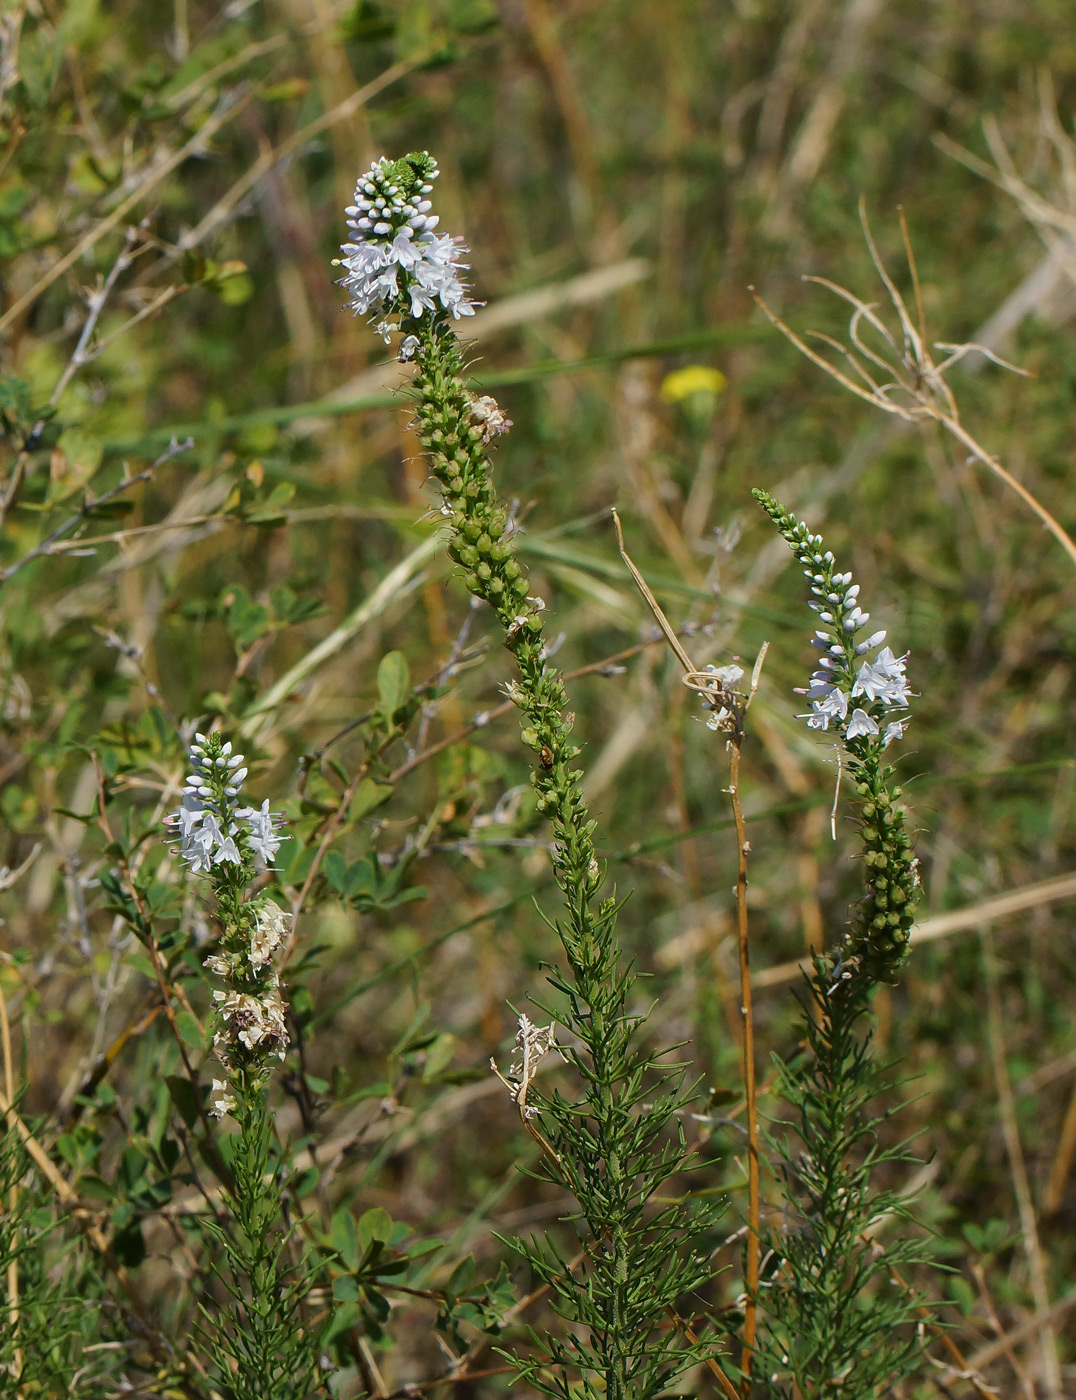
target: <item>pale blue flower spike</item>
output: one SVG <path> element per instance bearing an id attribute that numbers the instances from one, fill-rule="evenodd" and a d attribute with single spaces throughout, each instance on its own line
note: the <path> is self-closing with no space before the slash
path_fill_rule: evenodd
<path id="1" fill-rule="evenodd" d="M 270 812 L 268 798 L 259 809 L 238 805 L 242 787 L 248 772 L 242 754 L 232 754 L 231 742 L 222 746 L 219 756 L 210 762 L 202 746 L 207 742 L 204 738 L 191 749 L 192 774 L 187 779 L 180 808 L 167 819 L 167 825 L 177 833 L 180 857 L 194 874 L 209 873 L 215 865 L 244 863 L 243 850 L 236 838 L 240 833 L 239 820 L 246 823 L 245 837 L 250 851 L 266 866 L 270 866 L 282 842 L 282 814 Z M 219 769 L 218 781 L 224 784 L 219 810 L 213 789 L 206 780 L 204 773 Z"/>
<path id="2" fill-rule="evenodd" d="M 808 686 L 796 690 L 811 701 L 811 710 L 801 716 L 812 729 L 827 732 L 832 724 L 843 740 L 880 739 L 882 748 L 903 735 L 906 719 L 895 720 L 882 731 L 880 716 L 861 705 L 854 707 L 849 718 L 849 703 L 861 697 L 869 704 L 904 710 L 912 696 L 905 674 L 906 654 L 898 658 L 889 646 L 883 647 L 872 661 L 864 659 L 858 666 L 852 664 L 882 646 L 887 636 L 885 629 L 875 631 L 863 641 L 856 641 L 856 634 L 868 623 L 870 615 L 859 607 L 860 584 L 853 584 L 851 572 L 829 574 L 825 566 L 833 562 L 832 554 L 807 553 L 811 547 L 817 548 L 818 536 L 811 536 L 802 521 L 795 537 L 802 563 L 823 567 L 821 573 L 810 567 L 805 570 L 814 599 L 809 605 L 826 628 L 815 631 L 810 644 L 821 654 Z"/>
<path id="3" fill-rule="evenodd" d="M 431 207 L 429 199 L 409 199 L 388 183 L 385 172 L 391 163 L 382 158 L 357 182 L 355 204 L 347 209 L 348 225 L 356 241 L 343 244 L 341 263 L 347 275 L 340 281 L 350 296 L 350 307 L 357 315 L 381 311 L 406 296 L 409 300 L 408 313 L 416 320 L 439 305 L 455 319 L 475 314 L 459 272 L 469 266 L 461 260 L 469 250 L 459 237 L 433 233 L 439 219 L 428 213 Z M 414 352 L 413 336 L 406 338 L 401 349 L 402 358 L 410 358 Z M 388 321 L 380 323 L 384 334 L 395 328 Z M 431 187 L 427 182 L 419 190 L 427 194 Z M 428 179 L 437 177 L 435 168 Z"/>

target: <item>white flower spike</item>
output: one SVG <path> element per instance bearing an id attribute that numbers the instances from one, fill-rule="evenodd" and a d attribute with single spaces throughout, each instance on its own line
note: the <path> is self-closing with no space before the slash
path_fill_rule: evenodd
<path id="1" fill-rule="evenodd" d="M 427 196 L 439 171 L 429 153 L 417 153 L 394 162 L 382 157 L 356 183 L 355 203 L 346 210 L 348 226 L 355 240 L 342 244 L 340 264 L 346 271 L 340 283 L 349 293 L 351 310 L 356 314 L 387 313 L 376 327 L 386 341 L 399 325 L 390 317 L 402 314 L 417 319 L 440 309 L 455 319 L 475 313 L 459 274 L 469 266 L 461 260 L 468 250 L 460 238 L 433 232 L 438 222 Z M 414 354 L 413 337 L 407 336 L 400 350 L 401 358 L 408 359 Z"/>

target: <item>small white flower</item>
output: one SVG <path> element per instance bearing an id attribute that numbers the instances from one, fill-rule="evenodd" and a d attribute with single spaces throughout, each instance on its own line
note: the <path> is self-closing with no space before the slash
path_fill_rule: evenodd
<path id="1" fill-rule="evenodd" d="M 744 675 L 744 669 L 733 662 L 724 666 L 718 667 L 709 664 L 706 669 L 708 673 L 714 675 L 723 689 L 731 689 Z"/>
<path id="2" fill-rule="evenodd" d="M 225 862 L 241 864 L 242 858 L 232 836 L 229 835 L 222 840 L 213 858 L 213 864 L 218 865 Z"/>
<path id="3" fill-rule="evenodd" d="M 904 672 L 904 666 L 908 653 L 898 659 L 889 647 L 885 647 L 873 663 L 864 662 L 857 673 L 852 692 L 853 697 L 863 694 L 872 701 L 880 699 L 887 705 L 905 705 L 910 695 Z"/>
<path id="4" fill-rule="evenodd" d="M 246 819 L 247 823 L 249 844 L 257 856 L 268 865 L 275 857 L 282 840 L 276 825 L 278 817 L 269 811 L 269 799 L 265 799 L 260 810 L 252 808 L 241 808 L 236 813 L 237 817 Z"/>
<path id="5" fill-rule="evenodd" d="M 428 310 L 434 310 L 436 306 L 437 295 L 435 287 L 428 286 L 416 278 L 407 290 L 411 300 L 410 313 L 413 318 L 419 318 Z"/>
<path id="6" fill-rule="evenodd" d="M 211 1086 L 211 1098 L 209 1112 L 218 1119 L 234 1112 L 237 1107 L 237 1101 L 227 1082 L 222 1080 L 214 1079 Z"/>
<path id="7" fill-rule="evenodd" d="M 807 718 L 809 728 L 827 731 L 830 720 L 842 720 L 846 717 L 848 709 L 848 698 L 843 691 L 833 687 L 824 699 L 813 701 L 812 712 L 809 716 L 797 716 L 801 718 Z"/>
<path id="8" fill-rule="evenodd" d="M 851 739 L 866 735 L 876 736 L 879 731 L 878 723 L 874 718 L 861 708 L 855 708 L 852 713 L 845 735 L 846 739 Z"/>

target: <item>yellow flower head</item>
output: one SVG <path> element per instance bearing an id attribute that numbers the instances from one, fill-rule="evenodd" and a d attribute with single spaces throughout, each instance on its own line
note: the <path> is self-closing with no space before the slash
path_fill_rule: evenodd
<path id="1" fill-rule="evenodd" d="M 663 399 L 670 403 L 679 403 L 696 395 L 703 395 L 715 398 L 722 393 L 727 384 L 726 378 L 719 370 L 699 364 L 692 364 L 674 371 L 667 375 L 662 383 L 660 392 Z"/>

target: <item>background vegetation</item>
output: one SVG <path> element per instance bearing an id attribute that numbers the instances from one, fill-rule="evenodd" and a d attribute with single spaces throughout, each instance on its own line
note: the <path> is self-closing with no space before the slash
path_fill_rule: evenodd
<path id="1" fill-rule="evenodd" d="M 915 1211 L 953 1269 L 927 1280 L 972 1380 L 939 1338 L 908 1392 L 1057 1394 L 1072 1381 L 1074 1074 L 1073 846 L 1074 578 L 1066 556 L 1004 488 L 933 429 L 910 431 L 851 399 L 796 353 L 753 308 L 750 284 L 794 326 L 840 334 L 844 313 L 804 272 L 881 296 L 859 226 L 859 196 L 892 270 L 903 267 L 897 205 L 906 209 L 933 340 L 982 342 L 1035 376 L 1021 379 L 972 354 L 950 376 L 969 427 L 1065 525 L 1072 521 L 1076 196 L 1076 39 L 1066 3 L 567 0 L 235 0 L 228 5 L 34 0 L 0 19 L 4 533 L 0 558 L 3 991 L 10 1027 L 6 1102 L 21 1091 L 43 1197 L 73 1265 L 61 1288 L 101 1307 L 77 1313 L 54 1393 L 202 1394 L 181 1345 L 195 1324 L 205 1256 L 193 1221 L 213 1204 L 213 1149 L 186 1090 L 176 1032 L 198 1062 L 209 1001 L 186 935 L 209 936 L 204 914 L 159 839 L 185 772 L 178 723 L 219 719 L 252 761 L 249 786 L 289 813 L 281 880 L 300 912 L 288 981 L 298 1048 L 279 1085 L 278 1135 L 298 1144 L 291 1188 L 346 1264 L 336 1286 L 352 1357 L 337 1393 L 412 1394 L 456 1374 L 455 1395 L 502 1395 L 507 1371 L 478 1329 L 550 1320 L 499 1237 L 557 1225 L 564 1199 L 525 1174 L 537 1152 L 488 1061 L 505 1063 L 518 1009 L 541 990 L 552 941 L 533 899 L 550 889 L 549 851 L 501 687 L 509 662 L 436 545 L 432 494 L 377 337 L 343 313 L 332 269 L 356 175 L 378 154 L 434 150 L 442 227 L 467 237 L 478 297 L 473 372 L 515 420 L 496 457 L 499 488 L 526 526 L 520 542 L 569 675 L 602 853 L 626 902 L 618 934 L 660 998 L 650 1033 L 660 1045 L 684 1041 L 711 1095 L 689 1127 L 704 1145 L 692 1181 L 731 1198 L 718 1270 L 738 1260 L 744 1191 L 732 883 L 736 864 L 723 740 L 704 728 L 616 552 L 608 506 L 619 504 L 631 552 L 701 664 L 770 650 L 743 751 L 760 1066 L 797 1043 L 789 961 L 838 936 L 859 886 L 845 837 L 831 840 L 832 755 L 794 716 L 809 657 L 799 574 L 748 493 L 762 485 L 823 532 L 922 691 L 905 765 L 925 888 L 919 940 L 901 989 L 878 997 L 879 1044 L 914 1080 L 915 1102 L 885 1132 L 915 1139 L 920 1167 L 893 1156 L 889 1189 L 921 1189 Z M 725 388 L 676 400 L 666 376 L 689 363 L 720 369 Z M 176 983 L 175 1026 L 161 1013 L 160 960 Z M 711 1306 L 737 1308 L 732 1270 L 716 1278 Z"/>

